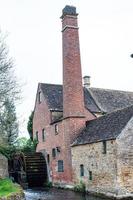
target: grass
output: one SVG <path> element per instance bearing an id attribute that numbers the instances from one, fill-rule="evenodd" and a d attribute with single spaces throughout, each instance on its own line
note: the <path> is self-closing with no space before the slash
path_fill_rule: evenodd
<path id="1" fill-rule="evenodd" d="M 7 196 L 13 193 L 16 193 L 20 191 L 20 187 L 19 189 L 18 185 L 14 184 L 10 179 L 0 179 L 0 197 Z"/>

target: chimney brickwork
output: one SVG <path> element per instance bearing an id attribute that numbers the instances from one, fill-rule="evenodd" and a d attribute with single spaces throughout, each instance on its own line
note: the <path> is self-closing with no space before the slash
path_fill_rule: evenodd
<path id="1" fill-rule="evenodd" d="M 62 30 L 63 58 L 63 114 L 64 118 L 71 117 L 83 117 L 84 115 L 84 100 L 83 93 L 82 78 L 81 67 L 80 52 L 79 37 L 78 30 L 78 26 L 76 8 L 71 6 L 67 6 L 63 9 L 62 20 Z"/>

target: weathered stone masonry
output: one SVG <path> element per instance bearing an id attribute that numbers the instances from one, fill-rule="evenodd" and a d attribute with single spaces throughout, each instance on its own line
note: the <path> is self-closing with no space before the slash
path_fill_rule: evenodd
<path id="1" fill-rule="evenodd" d="M 116 181 L 117 177 L 116 170 L 117 170 L 116 163 L 116 142 L 113 140 L 109 140 L 111 141 L 107 141 L 107 151 L 105 155 L 103 152 L 103 144 L 104 143 L 100 142 L 89 144 L 76 146 L 72 148 L 72 162 L 74 174 L 74 180 L 75 184 L 79 183 L 81 180 L 86 183 L 87 191 L 88 191 L 100 193 L 116 193 Z M 80 175 L 80 165 L 84 165 L 84 175 L 82 178 Z M 92 179 L 91 181 L 89 175 L 90 177 L 90 171 L 92 174 Z"/>

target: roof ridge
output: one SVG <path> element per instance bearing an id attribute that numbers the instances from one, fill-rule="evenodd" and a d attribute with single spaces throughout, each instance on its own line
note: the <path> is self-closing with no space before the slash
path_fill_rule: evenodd
<path id="1" fill-rule="evenodd" d="M 93 87 L 88 88 L 91 89 L 95 89 L 109 91 L 113 91 L 120 92 L 133 93 L 133 91 L 120 90 L 116 89 L 111 89 L 103 88 Z"/>
<path id="2" fill-rule="evenodd" d="M 120 90 L 116 89 L 100 88 L 96 87 L 91 87 L 88 89 L 96 89 L 100 90 L 113 91 L 114 91 L 118 92 L 116 91 L 121 92 L 133 93 L 133 91 Z M 64 85 L 62 84 L 48 83 L 45 83 L 39 82 L 39 84 L 49 85 L 62 86 Z M 85 88 L 84 85 L 83 88 Z"/>
<path id="3" fill-rule="evenodd" d="M 95 119 L 89 120 L 91 121 L 85 121 L 88 122 L 97 120 L 101 120 L 101 119 L 106 117 L 109 116 L 110 116 L 118 112 L 125 112 L 123 111 L 130 109 L 128 108 L 133 107 L 133 105 L 131 105 L 124 108 L 122 108 L 112 111 L 111 113 L 107 113 Z M 88 124 L 89 126 L 89 123 Z"/>
<path id="4" fill-rule="evenodd" d="M 96 99 L 91 91 L 91 89 L 90 91 L 88 87 L 88 89 L 86 88 L 87 91 L 91 93 L 90 94 L 92 98 L 98 109 L 102 112 L 103 112 L 99 105 L 98 104 L 97 99 Z M 85 90 L 85 87 L 84 88 Z"/>

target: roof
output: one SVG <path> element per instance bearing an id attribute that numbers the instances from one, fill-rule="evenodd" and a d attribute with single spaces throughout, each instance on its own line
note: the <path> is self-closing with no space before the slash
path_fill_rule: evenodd
<path id="1" fill-rule="evenodd" d="M 84 95 L 85 107 L 89 110 L 94 113 L 104 112 L 105 113 L 109 113 L 115 110 L 124 108 L 128 106 L 133 105 L 133 92 L 128 92 L 115 90 L 111 90 L 96 88 L 88 88 L 90 89 L 83 88 L 84 92 Z M 54 110 L 63 111 L 63 89 L 62 85 L 51 84 L 39 83 L 41 84 L 41 88 L 45 97 L 46 98 L 48 103 L 49 109 Z"/>
<path id="2" fill-rule="evenodd" d="M 133 105 L 133 92 L 122 91 L 116 90 L 106 89 L 94 88 L 90 88 L 89 90 L 95 101 L 98 106 L 103 112 L 108 113 L 109 113 L 115 110 L 125 108 L 125 107 Z"/>
<path id="3" fill-rule="evenodd" d="M 62 85 L 48 84 L 41 83 L 41 88 L 43 92 L 44 96 L 47 100 L 49 108 L 49 109 L 54 110 L 63 111 L 63 89 Z M 85 87 L 84 90 L 84 95 L 85 107 L 91 111 L 92 112 L 100 112 L 100 110 L 96 104 L 94 100 L 87 89 Z"/>
<path id="4" fill-rule="evenodd" d="M 121 132 L 124 128 L 128 122 L 133 116 L 133 105 L 126 108 L 112 112 L 113 113 L 106 114 L 103 116 L 96 119 L 92 120 L 88 122 L 86 127 L 79 135 L 72 145 L 73 146 L 81 145 L 86 144 L 102 141 L 114 139 L 118 138 L 117 137 Z"/>

